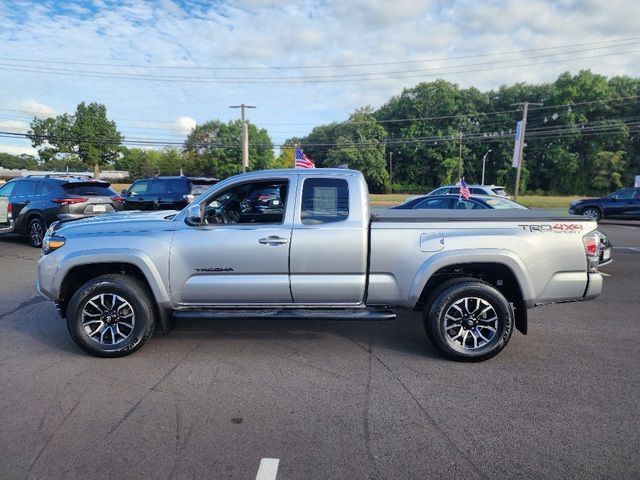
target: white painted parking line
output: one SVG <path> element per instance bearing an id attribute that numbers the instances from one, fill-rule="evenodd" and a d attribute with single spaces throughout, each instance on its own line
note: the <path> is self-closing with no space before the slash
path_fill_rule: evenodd
<path id="1" fill-rule="evenodd" d="M 640 247 L 613 247 L 614 249 L 619 250 L 629 250 L 633 251 L 640 252 Z"/>
<path id="2" fill-rule="evenodd" d="M 279 459 L 269 458 L 262 458 L 260 464 L 259 469 L 257 473 L 256 480 L 276 480 L 277 472 L 279 463 Z"/>
<path id="3" fill-rule="evenodd" d="M 633 226 L 617 225 L 616 225 L 617 227 L 633 230 L 637 230 L 638 227 Z"/>

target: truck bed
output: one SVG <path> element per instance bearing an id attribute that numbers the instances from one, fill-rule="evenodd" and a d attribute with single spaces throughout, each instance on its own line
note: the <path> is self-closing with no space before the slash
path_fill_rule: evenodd
<path id="1" fill-rule="evenodd" d="M 519 209 L 483 210 L 432 210 L 422 209 L 412 210 L 388 209 L 372 215 L 371 220 L 375 222 L 414 222 L 421 223 L 425 222 L 470 221 L 490 221 L 494 222 L 499 221 L 512 222 L 521 220 L 531 222 L 535 221 L 558 222 L 568 222 L 590 221 L 587 217 L 565 214 L 559 214 L 555 212 L 543 210 L 523 210 Z"/>

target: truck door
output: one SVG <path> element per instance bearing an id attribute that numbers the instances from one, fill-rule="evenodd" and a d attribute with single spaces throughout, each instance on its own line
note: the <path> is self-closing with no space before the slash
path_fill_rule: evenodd
<path id="1" fill-rule="evenodd" d="M 368 226 L 369 222 L 366 188 L 358 175 L 301 176 L 302 184 L 299 188 L 290 255 L 291 290 L 295 304 L 352 305 L 361 303 L 364 298 L 366 279 Z"/>
<path id="2" fill-rule="evenodd" d="M 634 191 L 634 198 L 628 202 L 625 206 L 623 211 L 623 215 L 628 218 L 636 218 L 640 217 L 640 188 L 636 188 Z"/>
<path id="3" fill-rule="evenodd" d="M 293 207 L 287 208 L 295 196 L 289 193 L 289 185 L 295 185 L 296 174 L 283 178 L 251 180 L 233 184 L 215 193 L 204 202 L 204 223 L 200 225 L 179 224 L 174 232 L 169 261 L 171 295 L 176 302 L 187 305 L 238 306 L 256 304 L 291 304 L 292 300 L 289 283 L 289 251 L 293 218 Z M 272 198 L 269 204 L 260 203 L 254 193 L 270 187 L 277 193 L 277 198 Z"/>

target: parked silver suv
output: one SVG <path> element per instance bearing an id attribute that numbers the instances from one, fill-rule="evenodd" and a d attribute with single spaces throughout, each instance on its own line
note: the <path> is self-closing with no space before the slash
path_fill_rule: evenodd
<path id="1" fill-rule="evenodd" d="M 490 195 L 510 198 L 510 197 L 503 186 L 491 185 L 468 185 L 471 195 Z M 450 186 L 446 186 L 440 187 L 431 191 L 427 195 L 460 195 L 460 185 L 452 185 Z"/>

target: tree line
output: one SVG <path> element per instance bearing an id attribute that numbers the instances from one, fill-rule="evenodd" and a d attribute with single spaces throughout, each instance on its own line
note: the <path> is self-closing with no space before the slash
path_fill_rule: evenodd
<path id="1" fill-rule="evenodd" d="M 275 156 L 273 143 L 267 131 L 249 122 L 250 169 L 287 168 L 293 166 L 293 146 L 298 143 L 318 167 L 348 166 L 362 171 L 372 192 L 421 192 L 434 186 L 455 183 L 461 168 L 467 183 L 480 183 L 482 160 L 486 159 L 485 183 L 502 184 L 513 190 L 515 171 L 511 166 L 516 122 L 523 116 L 517 104 L 526 101 L 542 104 L 529 109 L 520 191 L 560 194 L 601 194 L 632 184 L 634 176 L 640 174 L 640 79 L 622 76 L 608 78 L 586 70 L 575 75 L 564 73 L 551 83 L 535 84 L 519 83 L 484 92 L 442 80 L 422 83 L 404 90 L 377 109 L 366 107 L 355 110 L 346 121 L 316 126 L 307 136 L 288 138 Z M 72 171 L 107 168 L 129 171 L 132 178 L 180 173 L 224 178 L 241 172 L 241 121 L 225 122 L 214 120 L 195 126 L 180 147 L 144 148 L 130 146 L 113 121 L 108 120 L 105 105 L 80 103 L 74 113 L 47 119 L 34 119 L 27 136 L 39 152 L 38 158 L 0 154 L 0 167 Z"/>

